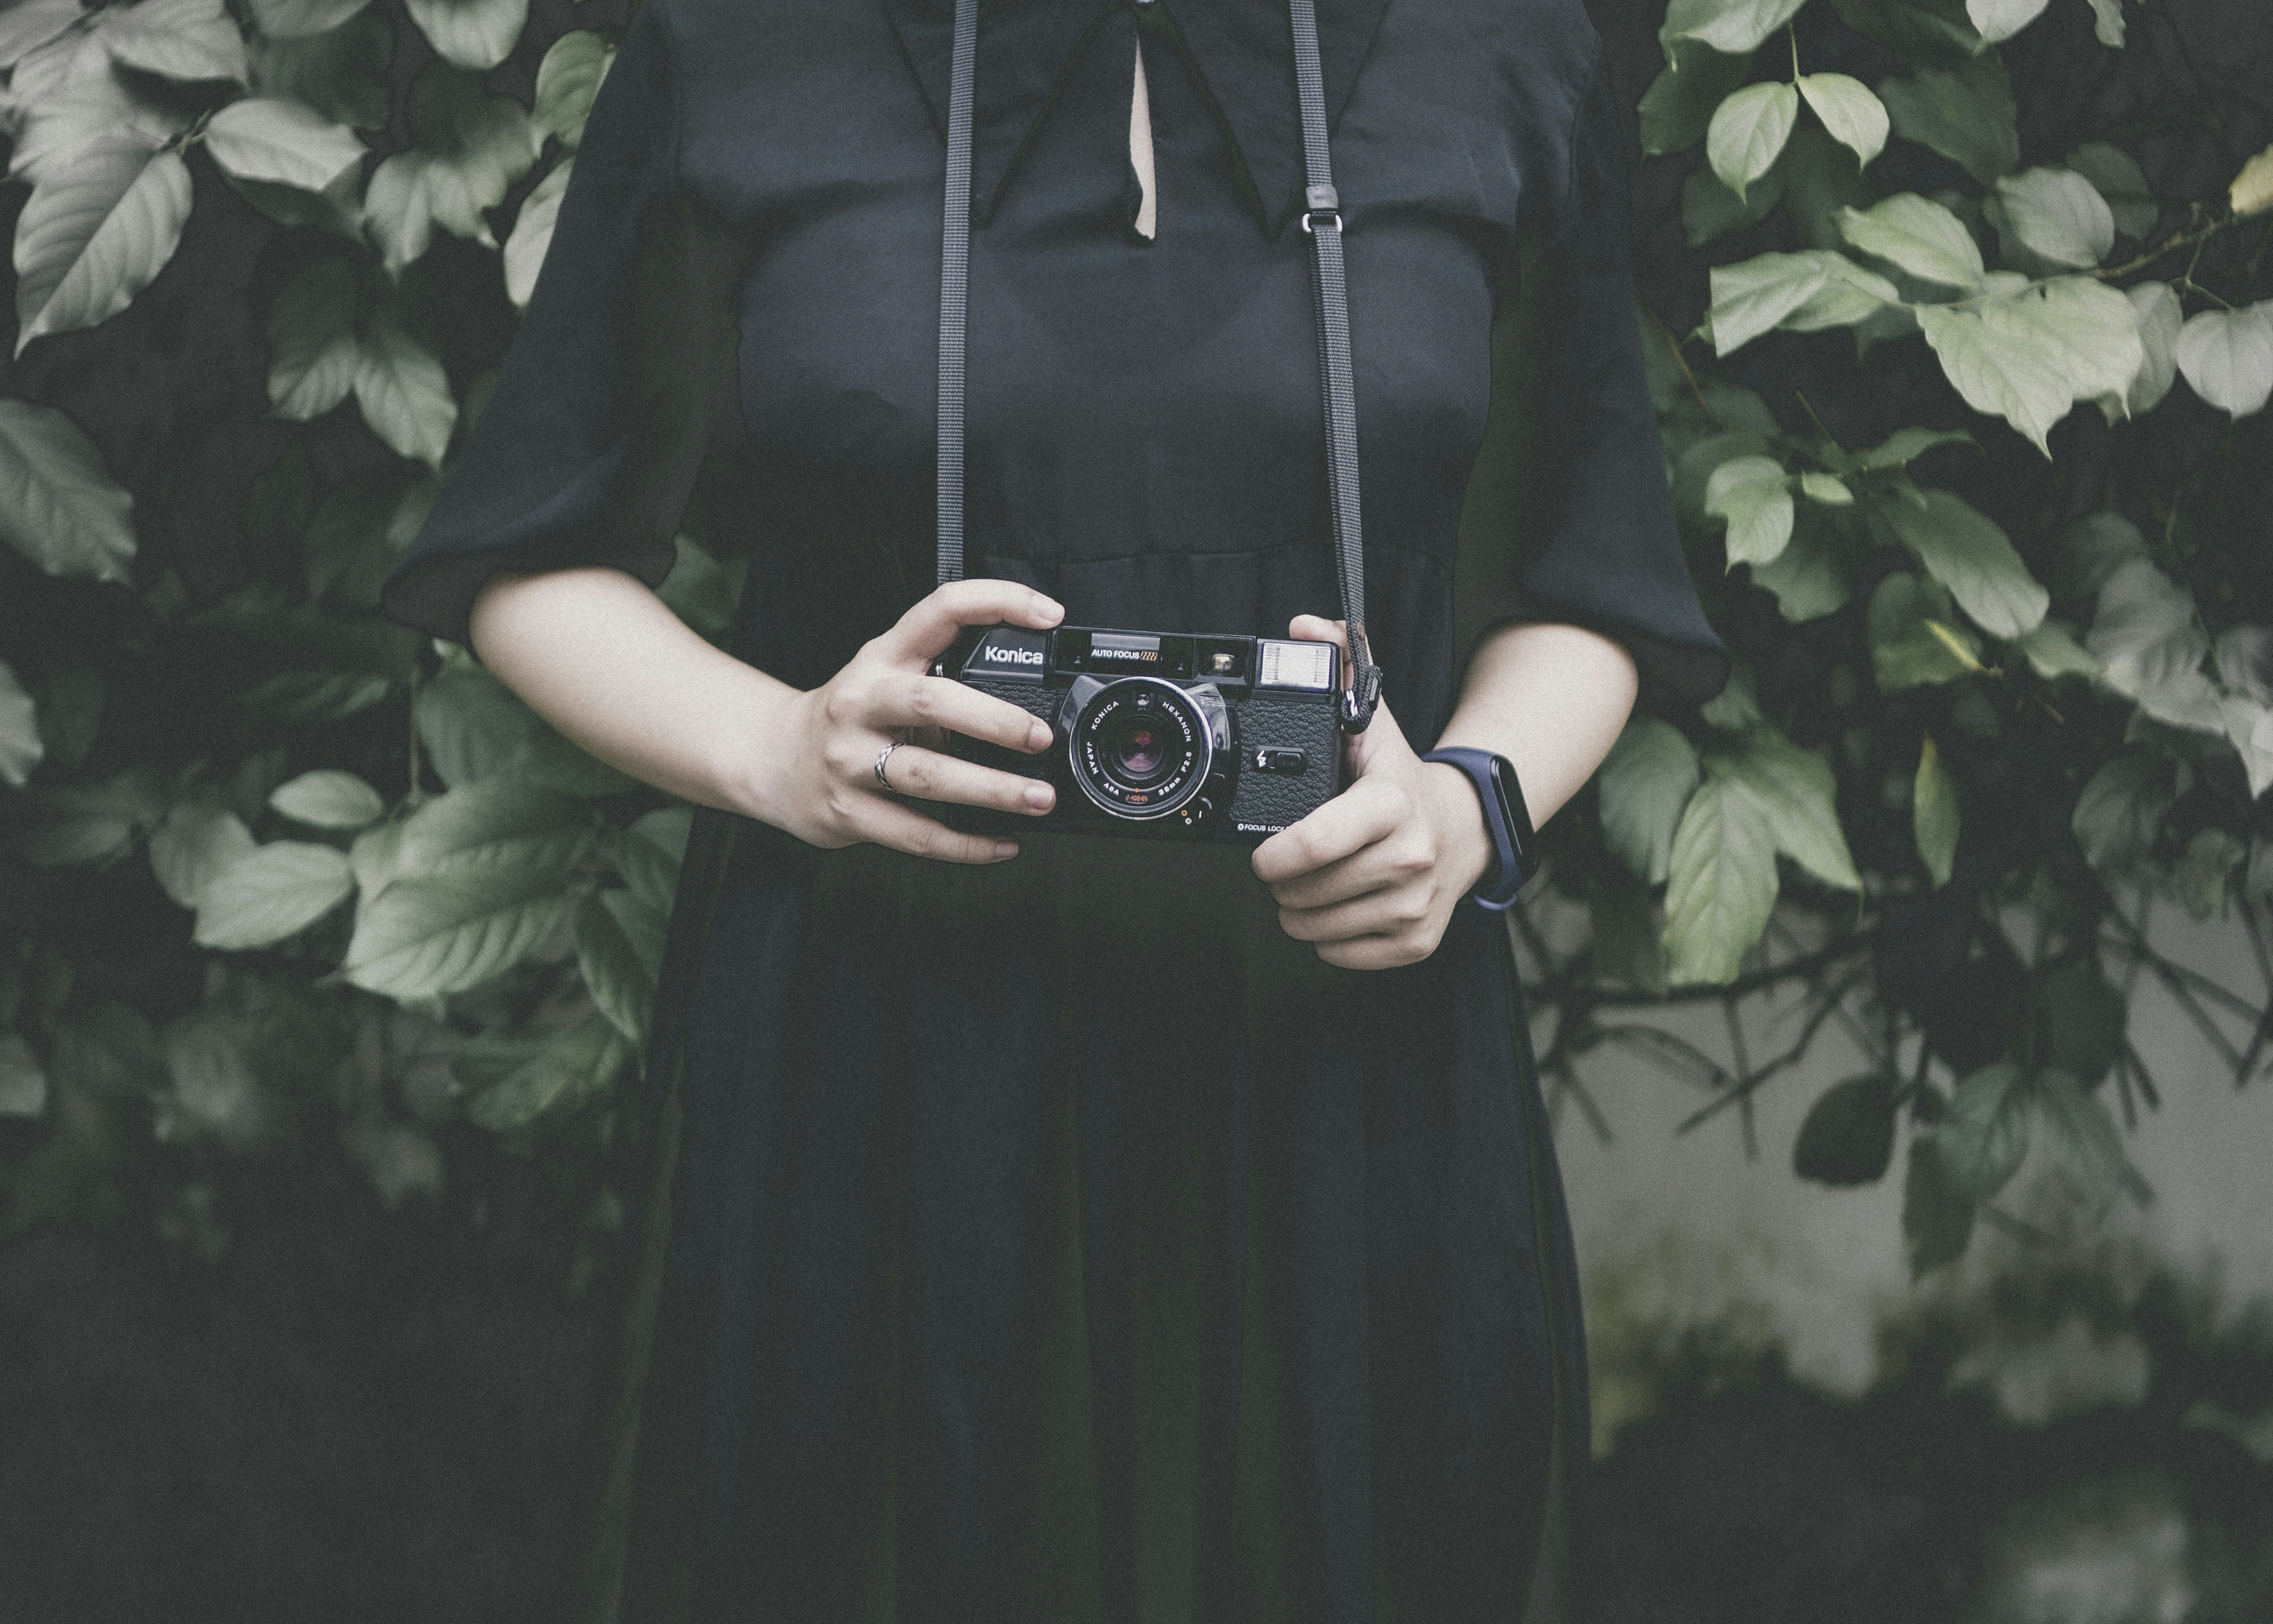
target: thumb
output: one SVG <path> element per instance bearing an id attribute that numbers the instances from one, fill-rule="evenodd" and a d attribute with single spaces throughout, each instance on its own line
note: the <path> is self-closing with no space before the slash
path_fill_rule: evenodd
<path id="1" fill-rule="evenodd" d="M 1354 775 L 1362 776 L 1384 760 L 1399 754 L 1411 760 L 1418 758 L 1400 730 L 1384 697 L 1378 700 L 1374 715 L 1366 731 L 1348 737 L 1349 761 Z M 1302 614 L 1290 621 L 1289 636 L 1297 640 L 1332 642 L 1341 652 L 1347 678 L 1349 655 L 1346 621 Z"/>

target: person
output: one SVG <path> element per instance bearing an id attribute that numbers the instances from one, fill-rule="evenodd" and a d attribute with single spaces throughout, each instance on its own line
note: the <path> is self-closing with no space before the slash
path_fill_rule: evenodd
<path id="1" fill-rule="evenodd" d="M 1473 745 L 1507 757 L 1542 821 L 1594 771 L 1635 702 L 1692 705 L 1726 675 L 1673 532 L 1625 258 L 1621 122 L 1581 0 L 1322 0 L 1318 22 L 1347 248 L 1371 632 L 1384 696 L 1339 798 L 1258 846 L 956 832 L 945 806 L 1044 812 L 1049 789 L 907 740 L 926 727 L 1033 752 L 1052 742 L 1027 715 L 927 671 L 960 628 L 996 622 L 1331 638 L 1339 633 L 1297 113 L 1286 0 L 989 0 L 979 31 L 968 341 L 967 580 L 933 588 L 934 390 L 951 0 L 646 0 L 591 111 L 544 269 L 498 384 L 384 600 L 393 615 L 461 643 L 591 753 L 702 809 L 682 876 L 638 1123 L 647 1175 L 626 1254 L 619 1373 L 604 1392 L 581 1617 L 647 1620 L 1504 1620 L 1553 1611 L 1587 1422 L 1572 1250 L 1501 918 L 1464 900 L 1494 861 L 1477 790 L 1415 741 Z M 687 631 L 656 597 L 683 523 L 750 548 L 747 585 L 724 649 Z"/>

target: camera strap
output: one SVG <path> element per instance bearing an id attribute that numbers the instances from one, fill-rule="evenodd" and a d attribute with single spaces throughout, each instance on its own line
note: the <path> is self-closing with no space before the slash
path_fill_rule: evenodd
<path id="1" fill-rule="evenodd" d="M 1369 725 L 1378 700 L 1382 676 L 1372 662 L 1364 622 L 1363 565 L 1354 387 L 1339 197 L 1332 179 L 1323 71 L 1313 0 L 1288 0 L 1306 181 L 1302 228 L 1313 242 L 1312 275 L 1324 419 L 1331 521 L 1352 668 L 1352 687 L 1343 695 L 1340 719 L 1345 732 L 1362 732 Z M 937 576 L 941 584 L 963 578 L 967 316 L 976 58 L 979 0 L 956 0 L 949 101 L 939 329 L 937 426 Z"/>

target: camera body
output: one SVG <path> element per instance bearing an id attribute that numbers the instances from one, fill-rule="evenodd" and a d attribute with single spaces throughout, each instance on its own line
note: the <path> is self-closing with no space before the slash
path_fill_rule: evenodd
<path id="1" fill-rule="evenodd" d="M 943 814 L 953 826 L 978 833 L 1011 833 L 1037 828 L 1253 845 L 1293 824 L 1340 791 L 1346 782 L 1337 706 L 1341 688 L 1339 650 L 1332 644 L 1231 635 L 1189 635 L 1062 626 L 1046 632 L 1000 625 L 965 632 L 941 662 L 941 673 L 1017 707 L 1051 725 L 1053 745 L 1037 757 L 949 734 L 948 752 L 979 764 L 1054 783 L 1059 797 L 1050 814 L 1031 819 L 950 805 Z"/>

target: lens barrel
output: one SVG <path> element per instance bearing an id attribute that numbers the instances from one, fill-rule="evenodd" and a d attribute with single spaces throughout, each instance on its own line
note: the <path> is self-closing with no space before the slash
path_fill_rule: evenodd
<path id="1" fill-rule="evenodd" d="M 1209 729 L 1190 696 L 1172 683 L 1152 677 L 1129 677 L 1106 684 L 1094 694 L 1069 729 L 1069 750 L 1074 779 L 1084 796 L 1102 811 L 1117 819 L 1144 820 L 1175 814 L 1200 793 L 1212 766 L 1213 746 Z"/>

